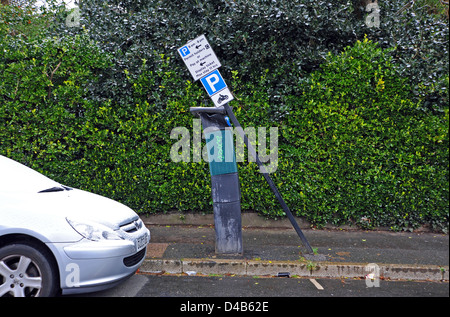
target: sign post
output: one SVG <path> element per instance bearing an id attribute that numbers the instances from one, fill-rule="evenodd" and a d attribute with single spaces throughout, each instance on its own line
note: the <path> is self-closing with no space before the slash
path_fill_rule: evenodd
<path id="1" fill-rule="evenodd" d="M 200 80 L 216 107 L 207 107 L 191 108 L 192 113 L 201 118 L 203 129 L 207 143 L 207 148 L 211 179 L 211 191 L 213 203 L 214 220 L 216 237 L 215 253 L 230 255 L 243 255 L 239 178 L 233 144 L 233 136 L 229 122 L 225 119 L 226 113 L 222 105 L 234 99 L 218 69 L 221 65 L 205 36 L 201 35 L 177 50 L 179 53 L 195 81 Z"/>
<path id="2" fill-rule="evenodd" d="M 243 254 L 242 241 L 239 179 L 234 154 L 233 142 L 223 142 L 227 135 L 227 128 L 231 127 L 230 120 L 238 131 L 249 151 L 255 159 L 263 175 L 304 245 L 310 254 L 314 253 L 311 247 L 296 221 L 294 217 L 259 158 L 240 125 L 231 108 L 228 104 L 234 97 L 222 77 L 218 69 L 221 65 L 204 35 L 202 35 L 178 49 L 179 53 L 195 81 L 200 80 L 216 107 L 201 107 L 191 108 L 190 111 L 201 118 L 206 139 L 209 140 L 207 145 L 210 168 L 216 236 L 216 253 Z M 220 155 L 221 160 L 216 161 L 217 156 L 215 151 L 211 152 L 211 149 L 216 149 L 223 154 L 226 150 L 231 161 Z M 217 129 L 211 131 L 211 128 Z"/>

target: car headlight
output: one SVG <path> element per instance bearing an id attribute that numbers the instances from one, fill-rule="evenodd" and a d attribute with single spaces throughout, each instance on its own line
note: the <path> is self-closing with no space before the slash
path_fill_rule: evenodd
<path id="1" fill-rule="evenodd" d="M 82 221 L 84 222 L 77 221 L 67 218 L 66 219 L 67 221 L 73 229 L 85 238 L 93 241 L 106 240 L 120 240 L 124 238 L 120 234 L 106 226 L 96 223 L 92 222 L 88 222 Z"/>

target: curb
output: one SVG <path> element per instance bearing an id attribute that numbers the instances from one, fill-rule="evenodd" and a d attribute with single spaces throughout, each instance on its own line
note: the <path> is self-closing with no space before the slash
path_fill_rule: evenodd
<path id="1" fill-rule="evenodd" d="M 336 262 L 330 262 L 320 258 L 310 259 L 299 261 L 264 260 L 250 259 L 211 258 L 207 257 L 199 258 L 181 258 L 164 259 L 162 253 L 152 255 L 148 254 L 140 268 L 140 272 L 147 273 L 158 273 L 200 275 L 226 275 L 249 276 L 294 276 L 308 278 L 364 278 L 369 274 L 377 276 L 381 279 L 398 280 L 431 281 L 437 282 L 442 281 L 449 282 L 449 266 L 422 264 L 390 264 L 387 259 L 384 263 Z M 199 226 L 209 226 L 214 224 L 213 214 L 204 215 L 192 213 L 181 214 L 174 212 L 162 215 L 140 216 L 145 224 L 149 226 Z M 242 226 L 247 228 L 276 229 L 292 229 L 292 225 L 286 219 L 278 220 L 267 220 L 255 213 L 242 213 Z M 298 217 L 297 221 L 304 227 L 309 227 Z M 427 233 L 426 227 L 417 231 Z M 339 228 L 346 229 L 350 232 L 356 228 Z M 185 239 L 182 234 L 180 239 Z M 163 240 L 168 244 L 171 242 Z"/>
<path id="2" fill-rule="evenodd" d="M 214 215 L 189 212 L 169 212 L 164 214 L 140 215 L 140 217 L 145 224 L 149 226 L 155 225 L 160 226 L 170 225 L 193 226 L 214 226 Z M 287 217 L 276 219 L 267 218 L 255 212 L 248 211 L 246 212 L 242 212 L 241 216 L 242 228 L 256 228 L 279 229 L 291 229 L 293 228 L 291 223 Z M 327 223 L 322 229 L 341 230 L 365 230 L 355 226 L 345 225 L 335 226 Z M 311 228 L 313 225 L 302 217 L 294 216 L 297 223 L 301 228 Z M 423 226 L 414 230 L 415 233 L 422 232 L 433 232 L 428 228 Z M 390 232 L 389 228 L 385 227 L 379 227 L 372 229 Z"/>
<path id="3" fill-rule="evenodd" d="M 377 275 L 381 279 L 399 280 L 430 281 L 449 281 L 449 266 L 442 267 L 431 265 L 407 265 L 395 264 L 355 263 L 306 262 L 278 261 L 244 260 L 222 259 L 183 259 L 179 260 L 161 259 L 152 259 L 146 258 L 138 271 L 145 273 L 160 273 L 198 275 L 220 275 L 229 274 L 243 276 L 279 276 L 280 272 L 285 276 L 293 276 L 313 278 L 365 278 L 369 273 L 373 273 L 376 278 Z"/>

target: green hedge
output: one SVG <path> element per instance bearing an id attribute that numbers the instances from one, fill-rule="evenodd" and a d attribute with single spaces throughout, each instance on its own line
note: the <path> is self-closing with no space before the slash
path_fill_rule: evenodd
<path id="1" fill-rule="evenodd" d="M 414 5 L 403 9 L 405 0 L 378 1 L 380 8 L 380 27 L 370 27 L 364 22 L 368 14 L 361 0 L 233 0 L 210 0 L 206 1 L 190 0 L 114 0 L 106 2 L 102 0 L 82 0 L 80 4 L 80 27 L 66 27 L 64 16 L 54 25 L 53 32 L 58 38 L 62 34 L 78 34 L 86 32 L 106 51 L 112 54 L 114 61 L 113 67 L 103 74 L 91 97 L 101 99 L 114 99 L 120 104 L 133 103 L 130 93 L 131 88 L 126 83 L 123 70 L 128 69 L 131 77 L 139 77 L 143 58 L 154 71 L 159 71 L 159 54 L 171 57 L 170 68 L 187 81 L 190 77 L 176 50 L 193 38 L 205 33 L 222 63 L 222 74 L 229 83 L 232 71 L 238 71 L 240 77 L 246 82 L 257 82 L 259 77 L 265 75 L 271 108 L 272 119 L 277 120 L 285 111 L 282 95 L 296 95 L 295 83 L 298 77 L 305 77 L 321 65 L 329 52 L 336 54 L 359 40 L 363 40 L 365 35 L 383 48 L 394 48 L 390 53 L 400 67 L 401 75 L 410 78 L 415 98 L 427 100 L 424 106 L 434 111 L 441 111 L 448 102 L 448 92 L 445 80 L 448 76 L 448 37 L 449 31 L 447 18 L 432 14 L 426 0 L 417 0 Z M 149 98 L 149 103 L 164 107 L 157 99 Z"/>
<path id="2" fill-rule="evenodd" d="M 422 110 L 410 99 L 411 89 L 406 79 L 399 77 L 387 52 L 366 39 L 335 56 L 330 54 L 321 70 L 312 74 L 306 81 L 302 82 L 303 97 L 291 100 L 291 113 L 287 120 L 283 135 L 285 142 L 291 146 L 290 156 L 294 163 L 292 176 L 299 184 L 298 189 L 302 194 L 292 200 L 307 218 L 319 223 L 329 222 L 339 224 L 351 221 L 365 227 L 388 226 L 396 230 L 414 227 L 421 223 L 428 223 L 439 226 L 448 223 L 448 160 L 448 107 L 445 116 L 435 116 Z"/>
<path id="3" fill-rule="evenodd" d="M 274 82 L 269 70 L 265 69 L 250 81 L 239 69 L 231 70 L 227 81 L 237 98 L 231 104 L 243 127 L 279 127 L 279 169 L 272 176 L 292 210 L 318 227 L 328 224 L 352 224 L 367 228 L 386 226 L 394 230 L 409 230 L 424 225 L 440 231 L 448 232 L 448 181 L 448 103 L 433 107 L 424 106 L 424 100 L 415 96 L 416 84 L 407 77 L 399 75 L 403 70 L 392 49 L 383 48 L 365 38 L 337 53 L 325 54 L 321 68 L 307 75 L 294 77 L 294 93 L 280 95 L 277 109 L 273 107 L 273 90 L 267 89 Z M 170 210 L 212 212 L 209 171 L 207 162 L 171 162 L 170 149 L 176 141 L 170 138 L 171 129 L 185 126 L 193 134 L 193 119 L 188 107 L 204 105 L 205 93 L 201 86 L 188 80 L 184 73 L 173 67 L 175 60 L 169 55 L 155 52 L 151 61 L 144 58 L 134 67 L 118 69 L 117 56 L 92 40 L 88 32 L 56 38 L 40 37 L 33 41 L 12 35 L 3 27 L 0 42 L 0 154 L 16 159 L 65 184 L 98 193 L 125 203 L 140 213 L 166 212 Z M 284 215 L 254 163 L 239 163 L 243 210 L 255 210 L 268 217 L 280 217 Z M 97 93 L 104 87 L 110 88 L 111 95 Z M 115 100 L 114 92 L 127 91 Z M 429 86 L 420 89 L 431 91 Z"/>

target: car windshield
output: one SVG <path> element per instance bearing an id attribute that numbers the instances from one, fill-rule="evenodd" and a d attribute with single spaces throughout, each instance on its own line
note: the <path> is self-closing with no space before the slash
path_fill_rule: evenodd
<path id="1" fill-rule="evenodd" d="M 8 193 L 19 192 L 32 192 L 36 193 L 41 192 L 53 192 L 66 190 L 68 188 L 29 168 L 17 162 L 0 155 L 0 192 Z"/>

